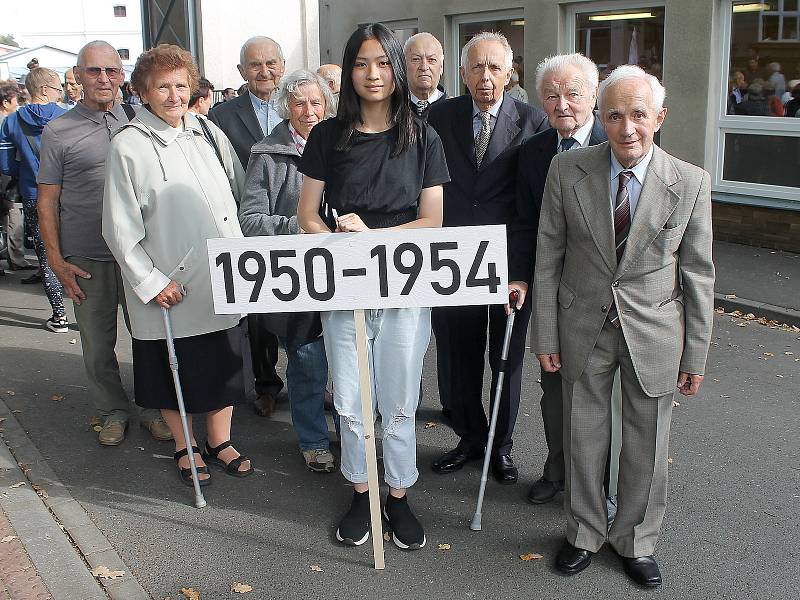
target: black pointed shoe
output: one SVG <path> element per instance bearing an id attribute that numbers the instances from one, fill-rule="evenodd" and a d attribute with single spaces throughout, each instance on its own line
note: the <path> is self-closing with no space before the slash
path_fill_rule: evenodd
<path id="1" fill-rule="evenodd" d="M 550 481 L 543 476 L 532 485 L 527 497 L 528 502 L 535 504 L 543 504 L 549 502 L 560 492 L 564 490 L 564 481 Z"/>
<path id="2" fill-rule="evenodd" d="M 518 479 L 518 471 L 509 453 L 492 457 L 491 461 L 492 473 L 496 480 L 501 484 L 506 485 L 515 484 Z"/>
<path id="3" fill-rule="evenodd" d="M 556 556 L 555 567 L 562 573 L 569 575 L 574 575 L 580 572 L 589 566 L 592 559 L 593 553 L 587 550 L 575 547 L 566 540 Z"/>
<path id="4" fill-rule="evenodd" d="M 484 455 L 480 452 L 475 452 L 458 447 L 447 452 L 434 461 L 432 465 L 432 470 L 439 474 L 447 474 L 461 469 L 465 464 L 471 460 L 477 460 Z"/>
<path id="5" fill-rule="evenodd" d="M 621 557 L 625 572 L 634 582 L 641 586 L 651 588 L 662 586 L 662 578 L 658 564 L 652 555 L 634 558 Z"/>

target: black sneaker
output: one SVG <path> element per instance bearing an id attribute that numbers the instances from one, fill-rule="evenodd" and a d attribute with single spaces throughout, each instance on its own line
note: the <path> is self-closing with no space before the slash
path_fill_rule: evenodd
<path id="1" fill-rule="evenodd" d="M 69 331 L 68 325 L 69 325 L 68 321 L 66 316 L 58 316 L 54 315 L 46 321 L 46 328 L 53 332 L 58 333 L 65 333 Z"/>
<path id="2" fill-rule="evenodd" d="M 397 498 L 389 494 L 384 509 L 384 515 L 392 532 L 392 539 L 396 546 L 405 550 L 415 550 L 425 547 L 426 539 L 423 528 L 409 507 L 406 496 Z"/>
<path id="3" fill-rule="evenodd" d="M 369 537 L 370 529 L 370 519 L 369 496 L 368 490 L 362 493 L 354 491 L 352 503 L 350 508 L 342 519 L 336 532 L 336 536 L 337 540 L 347 545 L 358 546 L 366 542 Z"/>

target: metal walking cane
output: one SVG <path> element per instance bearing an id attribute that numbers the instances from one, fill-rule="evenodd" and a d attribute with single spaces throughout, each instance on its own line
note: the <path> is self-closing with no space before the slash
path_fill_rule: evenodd
<path id="1" fill-rule="evenodd" d="M 167 308 L 161 307 L 165 327 L 167 348 L 169 357 L 169 362 L 172 373 L 184 438 L 187 448 L 189 462 L 193 480 L 193 484 L 195 495 L 195 506 L 198 508 L 204 508 L 207 504 L 200 487 L 194 453 L 192 447 L 184 401 L 178 371 L 178 363 L 176 355 L 169 311 Z"/>
<path id="2" fill-rule="evenodd" d="M 501 355 L 500 368 L 497 377 L 497 382 L 485 453 L 476 510 L 470 524 L 470 529 L 474 531 L 481 531 L 482 508 L 489 466 L 495 433 L 506 366 L 511 336 L 516 313 L 516 306 L 519 296 L 518 291 L 514 290 L 509 295 L 510 314 L 508 314 Z"/>

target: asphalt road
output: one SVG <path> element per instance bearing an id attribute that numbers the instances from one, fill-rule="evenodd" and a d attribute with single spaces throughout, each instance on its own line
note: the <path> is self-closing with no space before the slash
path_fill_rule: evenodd
<path id="1" fill-rule="evenodd" d="M 726 316 L 717 316 L 706 381 L 699 397 L 679 400 L 673 416 L 668 510 L 657 552 L 666 583 L 660 590 L 646 592 L 629 583 L 613 553 L 604 548 L 588 570 L 572 578 L 561 577 L 551 565 L 563 538 L 564 518 L 558 503 L 534 507 L 523 501 L 530 483 L 539 476 L 545 456 L 533 357 L 527 361 L 523 404 L 516 430 L 514 455 L 523 481 L 516 486 L 500 486 L 489 480 L 481 533 L 468 530 L 480 476 L 478 463 L 450 476 L 436 476 L 428 467 L 433 459 L 456 442 L 453 433 L 438 420 L 433 347 L 428 356 L 424 381 L 425 398 L 418 419 L 418 461 L 422 477 L 408 495 L 427 531 L 428 547 L 408 554 L 386 544 L 386 571 L 372 570 L 371 546 L 341 547 L 332 536 L 351 493 L 340 474 L 316 475 L 305 470 L 284 405 L 274 420 L 261 419 L 244 407 L 234 415 L 234 439 L 260 471 L 243 481 L 214 472 L 214 483 L 205 490 L 209 506 L 201 511 L 190 507 L 190 490 L 178 483 L 170 444 L 156 442 L 133 422 L 126 442 L 118 448 L 100 448 L 91 427 L 78 332 L 56 335 L 40 327 L 49 314 L 41 290 L 19 285 L 14 274 L 0 280 L 0 393 L 50 465 L 117 550 L 141 585 L 156 599 L 176 598 L 181 587 L 195 587 L 205 599 L 240 597 L 229 590 L 233 582 L 247 583 L 255 589 L 244 598 L 479 598 L 748 598 L 781 599 L 797 597 L 800 517 L 800 335 L 751 323 L 741 327 Z M 119 345 L 125 383 L 132 381 L 127 333 Z M 524 553 L 542 553 L 543 560 L 521 561 Z"/>

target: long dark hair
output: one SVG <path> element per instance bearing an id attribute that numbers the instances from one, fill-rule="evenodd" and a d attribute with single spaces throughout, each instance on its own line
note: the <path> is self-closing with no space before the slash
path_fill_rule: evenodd
<path id="1" fill-rule="evenodd" d="M 359 27 L 350 37 L 345 47 L 342 65 L 342 74 L 337 117 L 346 127 L 336 146 L 336 150 L 345 151 L 349 150 L 357 124 L 361 124 L 361 109 L 360 98 L 353 87 L 352 74 L 357 56 L 363 42 L 370 39 L 375 39 L 380 43 L 389 61 L 393 73 L 394 87 L 390 100 L 389 123 L 398 126 L 398 135 L 391 156 L 396 156 L 407 150 L 417 137 L 412 112 L 409 105 L 409 93 L 403 49 L 398 41 L 387 27 L 381 23 L 373 23 Z"/>

